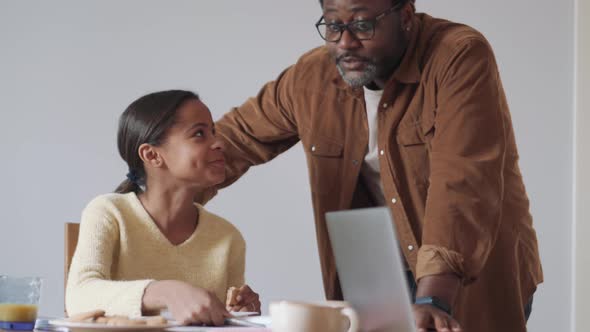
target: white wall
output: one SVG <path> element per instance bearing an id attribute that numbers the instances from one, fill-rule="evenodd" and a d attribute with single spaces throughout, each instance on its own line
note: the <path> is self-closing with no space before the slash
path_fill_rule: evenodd
<path id="1" fill-rule="evenodd" d="M 78 220 L 81 209 L 94 195 L 111 191 L 127 172 L 115 149 L 116 119 L 129 102 L 146 92 L 174 87 L 197 90 L 217 117 L 257 92 L 262 83 L 273 78 L 304 51 L 321 43 L 312 25 L 321 14 L 316 0 L 186 1 L 28 1 L 0 1 L 0 149 L 5 157 L 0 167 L 0 265 L 0 273 L 44 276 L 46 283 L 41 312 L 50 315 L 61 315 L 63 290 L 63 222 Z M 532 205 L 547 280 L 536 296 L 530 331 L 567 331 L 570 325 L 571 287 L 572 172 L 573 0 L 560 1 L 559 7 L 551 0 L 525 0 L 512 2 L 508 8 L 504 2 L 477 0 L 418 1 L 418 9 L 473 25 L 485 33 L 495 49 L 511 108 L 522 160 L 521 164 Z M 266 302 L 280 298 L 317 300 L 323 298 L 305 162 L 299 145 L 269 164 L 252 170 L 248 175 L 214 199 L 209 208 L 236 223 L 248 240 L 248 279 Z"/>
<path id="2" fill-rule="evenodd" d="M 575 198 L 574 254 L 575 260 L 574 289 L 573 293 L 575 310 L 573 310 L 574 316 L 575 331 L 590 331 L 590 317 L 587 313 L 587 300 L 590 296 L 590 285 L 588 281 L 590 277 L 590 243 L 586 237 L 590 232 L 590 205 L 590 175 L 588 171 L 590 167 L 590 150 L 587 145 L 590 140 L 590 96 L 588 92 L 590 88 L 590 23 L 587 19 L 590 15 L 590 2 L 582 0 L 577 0 L 576 17 L 576 86 L 576 114 L 575 119 L 576 129 L 575 143 L 576 147 L 575 170 Z"/>

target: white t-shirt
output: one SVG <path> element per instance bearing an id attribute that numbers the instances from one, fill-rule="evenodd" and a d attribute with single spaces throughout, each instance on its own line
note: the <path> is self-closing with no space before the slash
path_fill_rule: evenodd
<path id="1" fill-rule="evenodd" d="M 370 192 L 378 205 L 383 206 L 385 205 L 385 200 L 381 180 L 379 158 L 378 135 L 378 106 L 384 90 L 371 90 L 364 87 L 364 94 L 366 109 L 368 123 L 369 135 L 368 150 L 361 168 L 361 173 Z"/>

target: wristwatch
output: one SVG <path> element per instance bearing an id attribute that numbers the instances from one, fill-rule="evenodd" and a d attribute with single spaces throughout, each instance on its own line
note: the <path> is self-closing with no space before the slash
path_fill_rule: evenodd
<path id="1" fill-rule="evenodd" d="M 428 304 L 433 306 L 440 310 L 444 311 L 446 313 L 450 316 L 452 316 L 452 311 L 450 305 L 441 299 L 435 296 L 425 296 L 427 297 L 422 297 L 416 298 L 415 303 L 419 305 L 424 304 Z"/>

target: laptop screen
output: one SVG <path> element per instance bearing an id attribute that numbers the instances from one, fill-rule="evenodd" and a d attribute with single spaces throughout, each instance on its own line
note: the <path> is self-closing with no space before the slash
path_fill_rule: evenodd
<path id="1" fill-rule="evenodd" d="M 409 291 L 407 286 L 405 270 L 391 216 L 389 209 L 385 207 L 332 212 L 326 213 L 328 231 L 331 242 L 344 299 L 349 302 L 358 313 L 362 330 L 367 331 L 386 331 L 407 332 L 415 331 L 414 321 L 411 308 Z"/>

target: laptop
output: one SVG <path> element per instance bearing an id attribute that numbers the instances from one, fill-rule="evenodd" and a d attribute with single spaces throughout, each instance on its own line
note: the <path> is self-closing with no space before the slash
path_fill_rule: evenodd
<path id="1" fill-rule="evenodd" d="M 409 291 L 406 280 L 405 270 L 391 216 L 389 209 L 385 207 L 369 208 L 326 213 L 327 227 L 332 246 L 344 299 L 359 313 L 360 326 L 362 331 L 416 332 Z"/>

